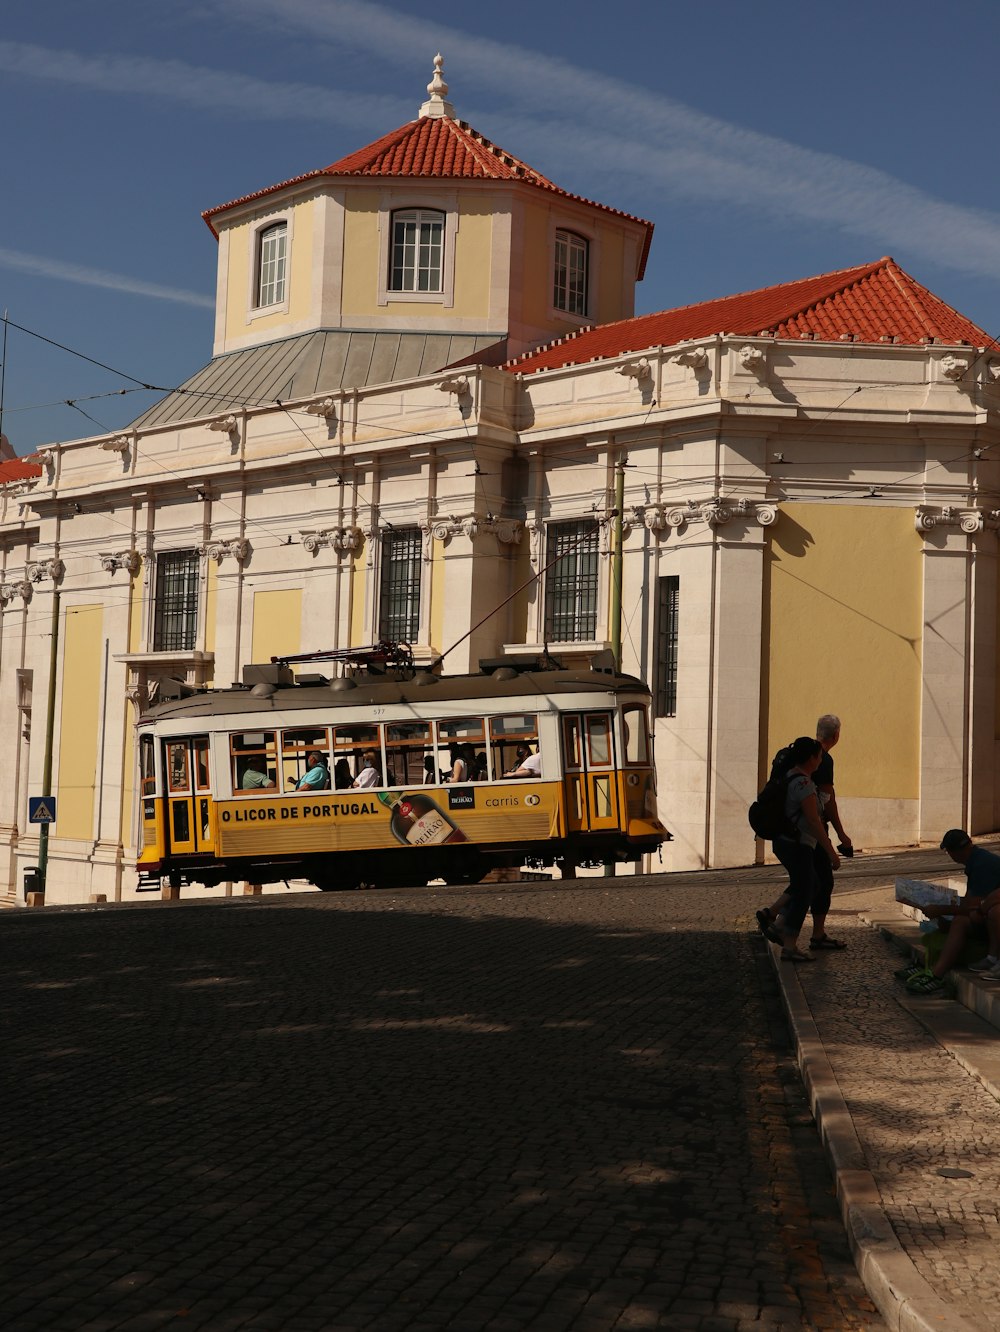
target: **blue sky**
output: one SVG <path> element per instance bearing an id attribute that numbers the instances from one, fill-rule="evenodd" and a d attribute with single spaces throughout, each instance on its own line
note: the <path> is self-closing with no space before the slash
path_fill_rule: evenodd
<path id="1" fill-rule="evenodd" d="M 637 312 L 645 313 L 873 260 L 886 253 L 978 324 L 1000 337 L 1000 175 L 995 168 L 1000 5 L 990 0 L 943 6 L 936 0 L 715 0 L 711 5 L 645 0 L 619 6 L 587 0 L 509 0 L 500 7 L 440 0 L 431 8 L 389 0 L 5 0 L 0 42 L 4 204 L 0 234 L 0 309 L 8 312 L 3 428 L 17 451 L 122 427 L 159 395 L 135 390 L 135 381 L 172 388 L 211 356 L 216 247 L 201 210 L 327 164 L 415 116 L 439 48 L 457 112 L 481 131 L 571 191 L 652 219 L 657 225 Z M 12 326 L 31 330 L 101 363 L 101 369 Z"/>

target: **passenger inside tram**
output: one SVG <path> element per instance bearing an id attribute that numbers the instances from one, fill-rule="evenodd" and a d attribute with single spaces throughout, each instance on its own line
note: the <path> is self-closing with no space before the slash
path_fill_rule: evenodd
<path id="1" fill-rule="evenodd" d="M 244 789 L 273 788 L 275 783 L 267 774 L 263 758 L 256 756 L 250 756 L 246 760 L 240 786 Z"/>
<path id="2" fill-rule="evenodd" d="M 351 770 L 349 761 L 345 758 L 339 758 L 334 767 L 334 785 L 337 790 L 348 789 L 353 785 L 353 775 Z"/>

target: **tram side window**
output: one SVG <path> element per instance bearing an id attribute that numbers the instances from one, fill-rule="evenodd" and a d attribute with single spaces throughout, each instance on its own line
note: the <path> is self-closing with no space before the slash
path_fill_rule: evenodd
<path id="1" fill-rule="evenodd" d="M 623 709 L 623 727 L 626 765 L 646 765 L 649 761 L 648 726 L 645 706 L 628 706 Z"/>
<path id="2" fill-rule="evenodd" d="M 140 738 L 140 769 L 141 791 L 143 796 L 154 795 L 156 790 L 154 738 L 150 735 L 145 735 Z"/>
<path id="3" fill-rule="evenodd" d="M 375 764 L 377 780 L 371 781 L 365 777 L 365 784 L 369 786 L 392 785 L 391 775 L 384 774 L 379 726 L 350 725 L 335 727 L 333 734 L 333 784 L 338 789 L 350 788 L 366 771 L 366 755 L 374 752 L 376 759 Z"/>
<path id="4" fill-rule="evenodd" d="M 385 726 L 386 784 L 398 786 L 423 786 L 435 783 L 435 765 L 433 753 L 429 752 L 432 744 L 431 728 L 429 723 L 418 722 L 389 725 Z"/>
<path id="5" fill-rule="evenodd" d="M 234 734 L 230 737 L 233 792 L 238 795 L 248 794 L 261 789 L 275 787 L 278 768 L 276 737 L 273 730 Z"/>
<path id="6" fill-rule="evenodd" d="M 517 769 L 527 754 L 538 752 L 537 716 L 530 714 L 511 714 L 490 718 L 490 754 L 494 779 L 507 775 Z"/>
<path id="7" fill-rule="evenodd" d="M 331 786 L 329 733 L 324 726 L 282 731 L 281 736 L 281 755 L 282 787 L 284 791 L 327 789 Z"/>
<path id="8" fill-rule="evenodd" d="M 187 793 L 191 790 L 188 740 L 167 742 L 166 749 L 168 791 L 173 794 L 178 793 Z"/>
<path id="9" fill-rule="evenodd" d="M 208 736 L 196 738 L 193 742 L 195 787 L 196 791 L 202 792 L 211 790 L 209 763 L 209 743 Z"/>
<path id="10" fill-rule="evenodd" d="M 446 780 L 455 784 L 487 779 L 488 771 L 484 722 L 481 717 L 469 718 L 450 718 L 437 722 L 437 763 Z M 452 775 L 457 771 L 459 776 Z"/>

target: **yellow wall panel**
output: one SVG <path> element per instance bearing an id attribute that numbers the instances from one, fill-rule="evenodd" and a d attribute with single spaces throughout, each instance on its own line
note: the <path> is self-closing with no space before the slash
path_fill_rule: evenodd
<path id="1" fill-rule="evenodd" d="M 842 717 L 843 737 L 835 752 L 837 793 L 845 796 L 914 799 L 919 796 L 919 758 L 922 614 L 920 540 L 913 528 L 912 510 L 883 507 L 794 503 L 782 505 L 776 525 L 770 530 L 766 617 L 767 757 L 797 735 L 812 734 L 818 716 L 829 711 Z"/>
<path id="2" fill-rule="evenodd" d="M 368 194 L 358 196 L 348 192 L 345 204 L 344 227 L 344 262 L 342 293 L 342 309 L 346 320 L 352 315 L 370 316 L 385 315 L 387 308 L 378 306 L 378 276 L 379 254 L 378 205 L 374 195 Z"/>
<path id="3" fill-rule="evenodd" d="M 459 226 L 456 241 L 454 284 L 454 305 L 449 311 L 441 310 L 444 316 L 481 319 L 485 325 L 489 315 L 493 232 L 492 199 L 477 197 L 461 200 Z"/>
<path id="4" fill-rule="evenodd" d="M 254 594 L 253 603 L 252 647 L 251 660 L 256 663 L 268 662 L 272 656 L 297 654 L 301 649 L 302 589 L 288 589 L 277 591 L 259 591 Z"/>
<path id="5" fill-rule="evenodd" d="M 60 704 L 60 731 L 57 776 L 57 820 L 53 833 L 60 838 L 91 840 L 94 834 L 94 807 L 96 775 L 99 769 L 98 742 L 100 730 L 99 717 L 102 695 L 101 680 L 103 665 L 103 608 L 100 604 L 68 607 L 63 618 L 62 685 Z"/>
<path id="6" fill-rule="evenodd" d="M 314 204 L 312 200 L 299 202 L 292 210 L 287 272 L 289 309 L 253 319 L 253 328 L 263 336 L 270 332 L 282 330 L 290 320 L 306 318 L 312 308 L 311 273 L 315 216 Z M 255 260 L 253 235 L 264 223 L 257 217 L 231 229 L 229 240 L 229 255 L 226 302 L 226 337 L 244 337 L 249 323 L 251 292 L 250 267 Z"/>

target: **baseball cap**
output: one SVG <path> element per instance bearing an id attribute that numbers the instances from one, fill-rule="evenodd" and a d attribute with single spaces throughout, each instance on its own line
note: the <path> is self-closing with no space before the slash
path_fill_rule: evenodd
<path id="1" fill-rule="evenodd" d="M 971 839 L 967 833 L 961 829 L 950 829 L 944 835 L 940 844 L 940 849 L 947 852 L 959 850 L 969 844 Z"/>

